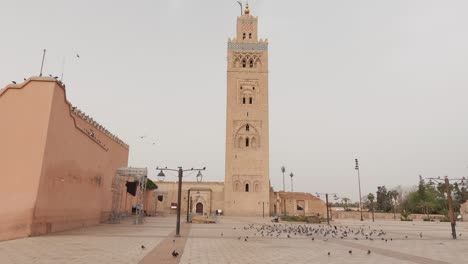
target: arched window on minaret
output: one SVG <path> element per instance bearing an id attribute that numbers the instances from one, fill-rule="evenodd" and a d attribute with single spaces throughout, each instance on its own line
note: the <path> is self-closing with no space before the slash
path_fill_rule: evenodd
<path id="1" fill-rule="evenodd" d="M 244 59 L 242 59 L 242 67 L 245 68 L 246 66 L 246 60 Z"/>
<path id="2" fill-rule="evenodd" d="M 243 35 L 243 39 L 247 38 L 246 37 L 246 33 L 244 31 Z"/>
<path id="3" fill-rule="evenodd" d="M 246 126 L 246 131 L 249 131 L 249 127 L 250 128 L 248 124 Z"/>
<path id="4" fill-rule="evenodd" d="M 245 185 L 245 192 L 249 192 L 249 185 L 247 182 Z"/>
<path id="5" fill-rule="evenodd" d="M 242 102 L 244 104 L 246 104 L 246 99 L 247 98 L 243 97 Z"/>
<path id="6" fill-rule="evenodd" d="M 249 39 L 252 39 L 252 33 L 249 33 Z"/>
<path id="7" fill-rule="evenodd" d="M 245 140 L 245 146 L 248 147 L 249 147 L 249 140 L 248 136 Z"/>
<path id="8" fill-rule="evenodd" d="M 249 104 L 253 104 L 253 98 L 251 96 L 249 99 Z"/>
<path id="9" fill-rule="evenodd" d="M 234 191 L 237 192 L 241 191 L 240 183 L 238 182 L 235 183 Z"/>
<path id="10" fill-rule="evenodd" d="M 253 59 L 250 59 L 249 64 L 250 68 L 253 68 L 254 64 Z"/>

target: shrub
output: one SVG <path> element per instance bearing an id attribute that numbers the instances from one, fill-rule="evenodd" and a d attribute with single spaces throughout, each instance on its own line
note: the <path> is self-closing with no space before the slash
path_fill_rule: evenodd
<path id="1" fill-rule="evenodd" d="M 445 216 L 444 218 L 440 219 L 440 222 L 450 222 L 450 219 L 449 221 L 448 217 Z"/>
<path id="2" fill-rule="evenodd" d="M 281 220 L 283 221 L 300 222 L 305 222 L 307 221 L 307 217 L 305 216 L 297 216 L 291 215 L 293 216 L 287 215 L 285 216 L 281 216 Z"/>
<path id="3" fill-rule="evenodd" d="M 411 215 L 406 211 L 402 211 L 401 214 L 400 220 L 403 221 L 412 221 L 412 220 L 409 216 Z"/>

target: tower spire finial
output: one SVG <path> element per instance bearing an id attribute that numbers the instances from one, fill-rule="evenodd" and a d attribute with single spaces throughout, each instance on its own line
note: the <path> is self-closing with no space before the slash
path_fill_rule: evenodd
<path id="1" fill-rule="evenodd" d="M 249 15 L 250 14 L 249 5 L 247 1 L 244 13 L 245 15 Z"/>

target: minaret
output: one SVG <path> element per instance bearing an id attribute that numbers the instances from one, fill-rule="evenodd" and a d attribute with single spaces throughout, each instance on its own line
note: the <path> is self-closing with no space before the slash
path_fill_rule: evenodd
<path id="1" fill-rule="evenodd" d="M 225 184 L 225 214 L 230 215 L 268 215 L 270 211 L 269 150 L 268 92 L 268 44 L 266 40 L 258 39 L 257 28 L 257 17 L 251 16 L 248 4 L 247 4 L 243 15 L 237 18 L 237 37 L 228 40 L 227 91 L 226 141 Z"/>

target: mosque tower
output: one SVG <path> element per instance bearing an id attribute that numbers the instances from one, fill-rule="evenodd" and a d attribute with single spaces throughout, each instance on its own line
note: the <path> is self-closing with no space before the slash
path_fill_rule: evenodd
<path id="1" fill-rule="evenodd" d="M 227 86 L 226 142 L 225 173 L 225 215 L 268 215 L 270 206 L 269 151 L 268 77 L 268 45 L 267 40 L 258 39 L 258 18 L 251 15 L 247 4 L 243 14 L 237 18 L 237 37 L 228 41 Z"/>

